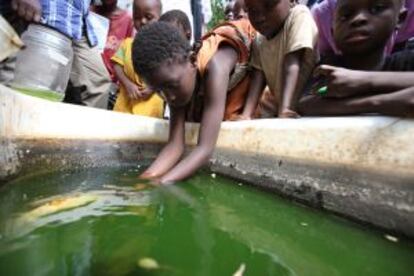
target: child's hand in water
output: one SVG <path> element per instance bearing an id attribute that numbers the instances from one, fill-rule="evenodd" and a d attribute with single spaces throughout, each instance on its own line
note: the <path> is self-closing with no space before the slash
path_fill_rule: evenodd
<path id="1" fill-rule="evenodd" d="M 147 171 L 146 171 L 139 176 L 140 179 L 149 180 L 154 179 L 158 177 L 158 175 Z"/>
<path id="2" fill-rule="evenodd" d="M 152 185 L 159 186 L 167 186 L 172 185 L 176 182 L 170 181 L 165 181 L 161 178 L 155 178 L 150 180 Z"/>
<path id="3" fill-rule="evenodd" d="M 369 85 L 367 81 L 366 75 L 364 71 L 360 71 L 347 69 L 328 65 L 321 65 L 316 69 L 315 73 L 316 77 L 323 77 L 326 81 L 327 91 L 328 91 L 325 97 L 338 98 L 344 98 L 356 95 L 360 93 L 367 93 L 369 89 Z"/>

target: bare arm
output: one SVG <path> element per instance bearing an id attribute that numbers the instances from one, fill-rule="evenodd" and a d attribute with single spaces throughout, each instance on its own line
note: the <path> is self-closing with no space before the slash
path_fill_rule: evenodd
<path id="1" fill-rule="evenodd" d="M 364 72 L 363 80 L 365 78 L 368 82 L 369 91 L 373 92 L 384 93 L 400 90 L 411 87 L 414 87 L 414 72 Z"/>
<path id="2" fill-rule="evenodd" d="M 316 69 L 316 74 L 326 77 L 328 90 L 327 97 L 338 98 L 342 98 L 354 96 L 360 96 L 372 94 L 377 94 L 394 92 L 414 86 L 414 72 L 388 72 L 352 70 L 328 65 L 322 65 Z"/>
<path id="3" fill-rule="evenodd" d="M 382 115 L 414 118 L 414 86 L 412 87 L 396 91 L 396 92 L 359 97 L 337 98 L 327 98 L 311 95 L 301 99 L 299 107 L 301 113 L 305 115 L 314 116 L 335 116 L 352 115 L 368 113 L 377 113 Z"/>
<path id="4" fill-rule="evenodd" d="M 184 179 L 191 175 L 208 161 L 212 154 L 217 141 L 222 119 L 223 121 L 228 86 L 230 75 L 237 61 L 237 52 L 229 46 L 225 46 L 220 48 L 210 62 L 209 62 L 205 85 L 205 89 L 206 93 L 202 120 L 200 126 L 200 130 L 198 144 L 191 154 L 180 162 L 161 179 L 161 183 L 169 183 Z"/>
<path id="5" fill-rule="evenodd" d="M 172 168 L 179 160 L 184 152 L 185 146 L 185 109 L 171 109 L 170 130 L 169 135 L 169 139 L 167 144 L 159 154 L 155 161 L 152 164 L 140 177 L 146 179 L 159 178 Z"/>
<path id="6" fill-rule="evenodd" d="M 282 94 L 281 92 L 282 98 L 279 104 L 279 117 L 284 118 L 293 118 L 298 117 L 298 114 L 296 113 L 297 103 L 299 96 L 296 91 L 300 70 L 300 64 L 302 57 L 302 51 L 297 51 L 288 54 L 285 57 L 283 65 L 283 73 L 284 77 L 283 79 Z"/>
<path id="7" fill-rule="evenodd" d="M 117 63 L 113 63 L 114 67 L 115 74 L 117 78 L 121 83 L 123 85 L 126 87 L 131 81 L 125 74 L 122 67 L 118 64 Z"/>
<path id="8" fill-rule="evenodd" d="M 264 75 L 263 71 L 255 69 L 254 69 L 252 73 L 252 78 L 248 94 L 243 111 L 241 115 L 242 120 L 243 119 L 251 119 L 258 105 L 259 100 L 266 85 L 265 75 Z"/>

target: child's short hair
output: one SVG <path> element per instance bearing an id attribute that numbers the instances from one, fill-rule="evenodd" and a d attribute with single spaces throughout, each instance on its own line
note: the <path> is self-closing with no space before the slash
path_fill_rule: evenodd
<path id="1" fill-rule="evenodd" d="M 156 22 L 143 27 L 137 34 L 133 43 L 132 55 L 134 68 L 136 71 L 144 80 L 149 78 L 164 62 L 171 60 L 176 60 L 183 61 L 189 58 L 191 50 L 189 42 L 185 39 L 177 28 L 166 22 Z"/>
<path id="2" fill-rule="evenodd" d="M 188 17 L 183 11 L 179 10 L 172 10 L 165 13 L 160 17 L 159 21 L 172 23 L 176 23 L 182 27 L 185 32 L 190 32 L 191 34 L 191 25 L 190 21 Z"/>
<path id="3" fill-rule="evenodd" d="M 160 13 L 162 13 L 163 5 L 162 6 L 162 1 L 160 0 L 155 0 L 158 2 L 159 8 Z M 134 0 L 132 1 L 133 7 L 133 12 L 135 9 L 135 2 L 138 0 Z"/>

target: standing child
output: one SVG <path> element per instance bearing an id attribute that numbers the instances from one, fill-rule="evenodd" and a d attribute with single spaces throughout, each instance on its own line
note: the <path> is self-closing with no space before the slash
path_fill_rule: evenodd
<path id="1" fill-rule="evenodd" d="M 322 79 L 316 89 L 325 86 L 319 91 L 324 91 L 325 96 L 308 96 L 301 100 L 301 112 L 306 115 L 347 115 L 365 113 L 377 113 L 385 115 L 414 117 L 414 49 L 407 49 L 387 57 L 384 50 L 391 36 L 404 20 L 406 13 L 405 9 L 402 9 L 403 0 L 339 0 L 335 11 L 334 34 L 333 32 L 335 42 L 342 54 L 329 63 L 320 66 L 316 72 Z"/>
<path id="2" fill-rule="evenodd" d="M 102 5 L 98 5 L 93 7 L 93 9 L 96 13 L 109 19 L 110 24 L 107 39 L 104 50 L 103 54 L 103 58 L 104 62 L 113 81 L 116 81 L 114 69 L 111 59 L 118 49 L 122 41 L 125 39 L 133 36 L 134 28 L 133 22 L 131 17 L 128 12 L 117 7 L 118 1 L 116 0 L 102 0 Z"/>
<path id="3" fill-rule="evenodd" d="M 318 33 L 316 25 L 308 8 L 303 5 L 297 5 L 293 0 L 245 0 L 250 21 L 255 29 L 260 33 L 254 43 L 251 64 L 253 68 L 252 79 L 249 95 L 241 119 L 252 119 L 263 90 L 267 84 L 271 92 L 268 96 L 266 93 L 260 106 L 272 106 L 265 114 L 264 109 L 260 110 L 262 117 L 295 118 L 299 116 L 296 111 L 299 97 L 317 61 L 317 54 L 315 49 Z"/>
<path id="4" fill-rule="evenodd" d="M 120 83 L 120 90 L 114 108 L 115 111 L 139 115 L 162 118 L 164 110 L 164 102 L 162 98 L 146 87 L 140 76 L 135 72 L 132 61 L 132 48 L 133 38 L 127 38 L 122 43 L 115 55 L 111 59 L 114 64 L 114 68 L 115 74 Z M 160 0 L 134 0 L 133 7 L 133 20 L 135 29 L 139 32 L 142 27 L 150 23 L 156 22 L 159 18 L 161 14 L 162 6 Z"/>
<path id="5" fill-rule="evenodd" d="M 242 72 L 248 61 L 251 44 L 255 36 L 255 31 L 247 19 L 221 25 L 203 38 L 201 49 L 190 50 L 188 41 L 173 27 L 162 22 L 152 24 L 144 28 L 137 36 L 134 43 L 134 66 L 151 87 L 159 91 L 167 101 L 171 109 L 169 141 L 152 165 L 140 177 L 150 179 L 159 178 L 160 183 L 171 183 L 188 177 L 209 160 L 213 152 L 218 136 L 222 120 L 240 112 L 248 86 L 248 77 Z M 184 152 L 185 142 L 185 118 L 201 121 L 198 144 L 190 154 L 180 161 Z"/>

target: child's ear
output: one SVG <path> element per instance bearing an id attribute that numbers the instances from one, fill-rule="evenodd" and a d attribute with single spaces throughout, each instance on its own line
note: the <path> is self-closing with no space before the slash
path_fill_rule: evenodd
<path id="1" fill-rule="evenodd" d="M 196 66 L 197 64 L 197 58 L 198 54 L 201 49 L 202 45 L 202 43 L 201 41 L 198 41 L 194 42 L 192 49 L 189 56 L 190 60 L 191 63 Z"/>
<path id="2" fill-rule="evenodd" d="M 400 11 L 398 18 L 398 22 L 396 28 L 399 29 L 401 28 L 405 21 L 407 17 L 407 9 L 403 6 Z"/>
<path id="3" fill-rule="evenodd" d="M 195 51 L 191 51 L 190 54 L 189 59 L 191 64 L 196 67 L 197 65 L 197 53 Z"/>

